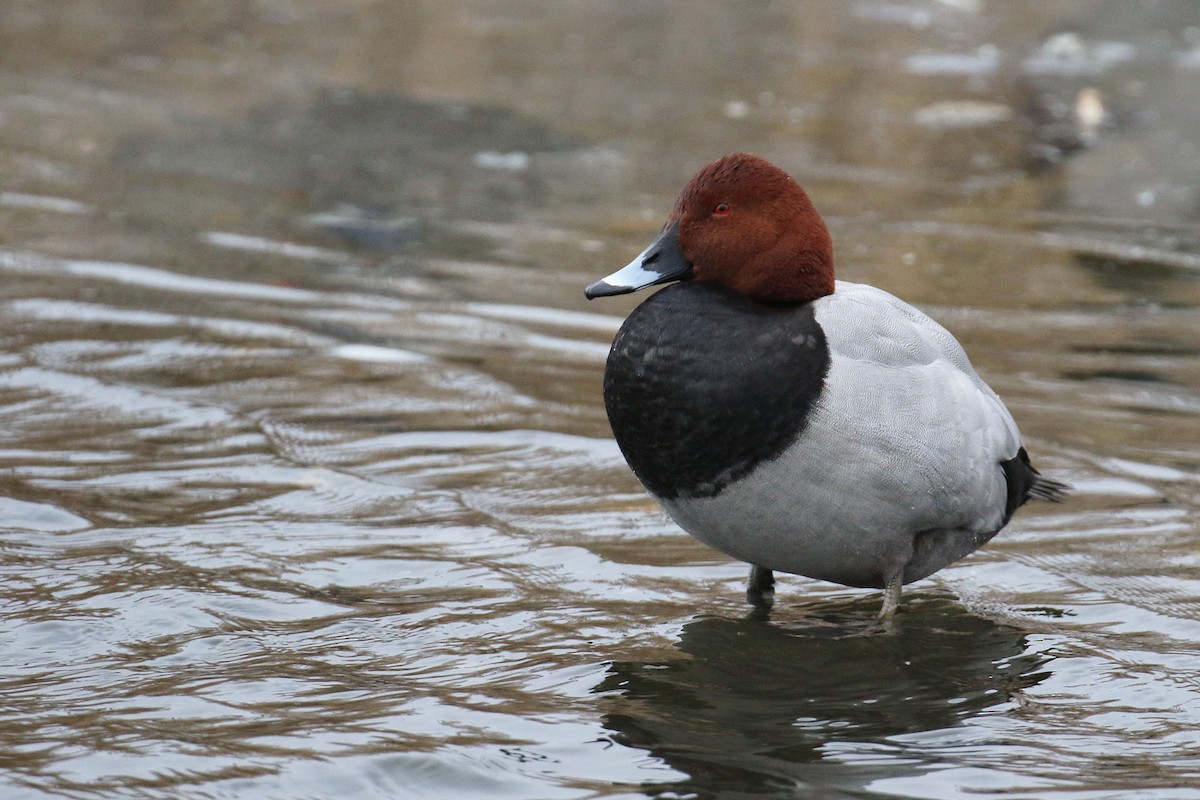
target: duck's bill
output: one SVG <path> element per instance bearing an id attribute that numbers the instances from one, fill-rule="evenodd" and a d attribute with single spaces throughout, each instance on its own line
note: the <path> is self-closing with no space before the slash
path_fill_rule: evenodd
<path id="1" fill-rule="evenodd" d="M 586 288 L 585 295 L 588 299 L 629 293 L 655 285 L 688 278 L 692 271 L 692 265 L 681 252 L 678 240 L 678 223 L 674 222 L 664 229 L 645 250 L 632 260 L 628 265 Z"/>

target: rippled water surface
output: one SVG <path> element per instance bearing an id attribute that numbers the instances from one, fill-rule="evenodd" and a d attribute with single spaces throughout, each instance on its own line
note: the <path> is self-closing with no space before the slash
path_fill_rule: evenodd
<path id="1" fill-rule="evenodd" d="M 238 1 L 171 4 L 2 1 L 0 13 L 0 794 L 6 798 L 334 798 L 845 797 L 1200 798 L 1200 9 L 1192 2 L 929 0 L 779 3 Z M 745 568 L 682 535 L 637 486 L 611 439 L 599 394 L 607 343 L 637 297 L 585 303 L 582 286 L 624 264 L 655 232 L 679 187 L 702 163 L 736 148 L 773 158 L 803 181 L 834 232 L 841 276 L 894 290 L 950 326 L 1014 412 L 1037 464 L 1077 488 L 1066 504 L 1030 506 L 985 550 L 909 589 L 893 635 L 858 635 L 877 610 L 879 595 L 786 576 L 770 619 L 753 619 L 742 600 Z"/>

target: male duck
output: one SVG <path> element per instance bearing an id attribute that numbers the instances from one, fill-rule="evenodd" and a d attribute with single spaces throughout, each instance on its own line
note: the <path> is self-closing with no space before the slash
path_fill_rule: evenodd
<path id="1" fill-rule="evenodd" d="M 587 288 L 587 298 L 627 293 L 658 284 L 680 281 L 650 297 L 629 316 L 614 340 L 605 372 L 604 399 L 615 438 L 633 472 L 682 528 L 703 542 L 752 565 L 748 598 L 757 605 L 771 605 L 776 570 L 853 586 L 885 589 L 880 619 L 889 619 L 898 607 L 903 584 L 919 580 L 972 552 L 993 537 L 1029 497 L 1057 500 L 1068 487 L 1040 476 L 1030 463 L 1013 419 L 998 396 L 977 375 L 955 337 L 923 313 L 881 289 L 834 279 L 831 235 L 806 194 L 787 173 L 759 157 L 737 152 L 706 166 L 685 186 L 660 234 L 629 265 Z"/>

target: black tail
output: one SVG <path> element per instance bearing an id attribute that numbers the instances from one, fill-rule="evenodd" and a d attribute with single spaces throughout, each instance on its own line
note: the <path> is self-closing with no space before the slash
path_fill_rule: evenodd
<path id="1" fill-rule="evenodd" d="M 1033 470 L 1035 474 L 1034 481 L 1028 492 L 1029 496 L 1043 501 L 1056 502 L 1061 502 L 1072 488 L 1069 484 L 1041 476 L 1037 471 Z"/>
<path id="2" fill-rule="evenodd" d="M 1041 500 L 1056 502 L 1061 501 L 1071 488 L 1066 484 L 1052 479 L 1043 477 L 1031 464 L 1026 450 L 1021 446 L 1016 457 L 1000 463 L 1006 478 L 1008 489 L 1005 516 L 1005 525 L 1017 509 L 1031 497 Z"/>

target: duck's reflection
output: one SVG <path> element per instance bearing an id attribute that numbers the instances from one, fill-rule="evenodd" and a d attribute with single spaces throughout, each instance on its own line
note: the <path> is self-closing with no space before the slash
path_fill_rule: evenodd
<path id="1" fill-rule="evenodd" d="M 849 603 L 839 608 L 825 607 L 823 619 L 791 623 L 705 617 L 685 625 L 678 647 L 686 656 L 663 664 L 615 663 L 597 691 L 610 693 L 610 709 L 603 722 L 620 744 L 645 749 L 688 777 L 682 781 L 645 787 L 652 793 L 764 795 L 777 791 L 791 795 L 798 787 L 823 788 L 823 796 L 859 796 L 864 786 L 879 778 L 925 773 L 930 758 L 893 740 L 896 735 L 956 727 L 965 719 L 1005 703 L 1013 692 L 1038 682 L 1042 657 L 1026 654 L 1023 632 L 970 615 L 958 603 L 945 599 L 915 597 L 906 602 L 891 634 L 848 635 L 850 620 L 869 616 L 875 605 Z"/>

